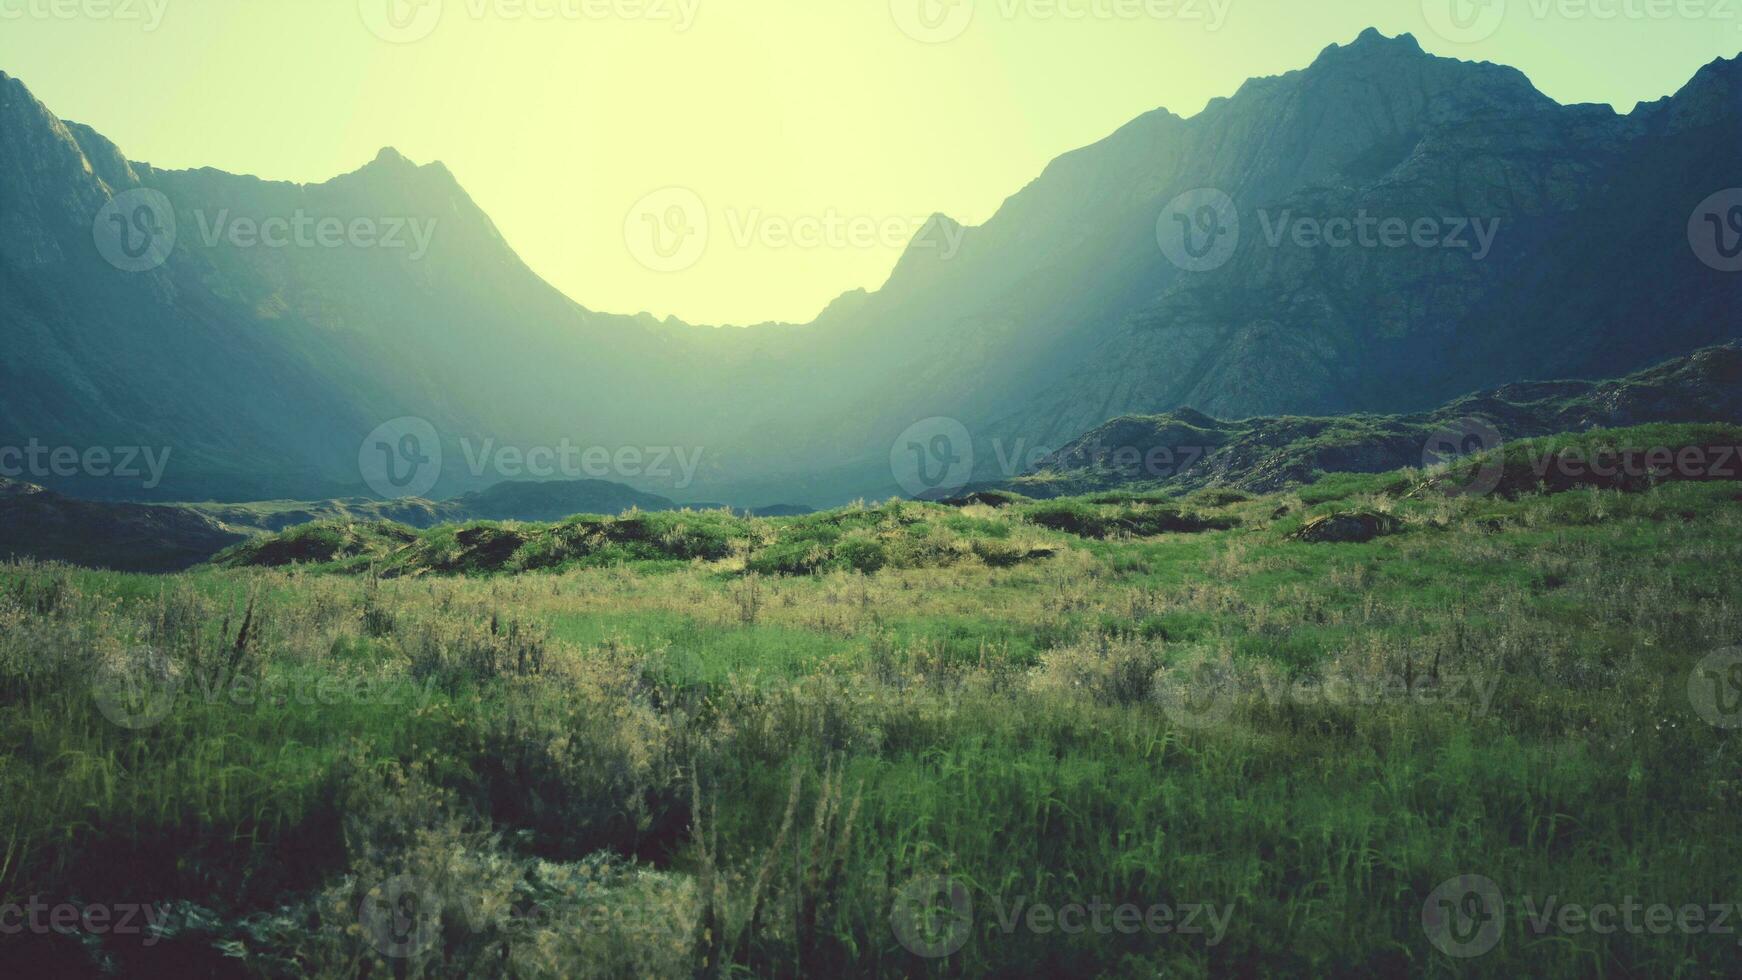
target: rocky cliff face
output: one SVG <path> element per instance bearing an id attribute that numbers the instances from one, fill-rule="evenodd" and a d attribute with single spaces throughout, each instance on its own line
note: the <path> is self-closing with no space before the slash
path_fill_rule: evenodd
<path id="1" fill-rule="evenodd" d="M 1239 155 L 1265 163 L 1246 172 L 1203 169 L 1184 182 L 1218 186 L 1238 207 L 1239 245 L 1215 268 L 1183 276 L 1160 270 L 1156 294 L 1106 331 L 1072 374 L 990 428 L 1056 442 L 1110 414 L 1160 411 L 1188 403 L 1223 418 L 1263 413 L 1369 411 L 1425 407 L 1465 391 L 1511 379 L 1613 374 L 1740 334 L 1734 310 L 1742 276 L 1711 267 L 1688 242 L 1689 219 L 1711 193 L 1742 185 L 1742 163 L 1715 150 L 1740 138 L 1735 62 L 1710 65 L 1678 96 L 1622 117 L 1603 107 L 1559 106 L 1543 98 L 1515 71 L 1427 57 L 1409 40 L 1369 35 L 1347 48 L 1329 50 L 1307 71 L 1258 83 L 1193 120 L 1220 147 L 1230 135 L 1260 130 L 1271 135 Z M 1314 237 L 1362 217 L 1427 223 L 1428 234 L 1400 245 L 1336 245 Z M 1303 161 L 1293 176 L 1279 161 Z"/>

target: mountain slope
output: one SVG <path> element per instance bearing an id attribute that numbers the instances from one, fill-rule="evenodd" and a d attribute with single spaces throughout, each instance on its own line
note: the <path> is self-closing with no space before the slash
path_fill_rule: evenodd
<path id="1" fill-rule="evenodd" d="M 1619 380 L 1518 383 L 1460 398 L 1431 412 L 1406 415 L 1284 416 L 1222 421 L 1188 408 L 1160 415 L 1123 417 L 1101 425 L 1042 460 L 1023 476 L 982 486 L 1041 498 L 1125 489 L 1188 491 L 1217 486 L 1262 493 L 1308 483 L 1325 473 L 1377 473 L 1411 467 L 1506 442 L 1549 435 L 1662 423 L 1721 423 L 1742 425 L 1742 344 L 1705 349 Z"/>
<path id="2" fill-rule="evenodd" d="M 585 480 L 578 481 L 506 482 L 439 502 L 416 497 L 385 501 L 357 497 L 313 502 L 275 501 L 230 504 L 216 503 L 187 503 L 174 505 L 209 517 L 229 527 L 253 533 L 277 532 L 302 524 L 327 521 L 344 523 L 392 522 L 418 528 L 476 520 L 517 521 L 556 521 L 578 514 L 614 515 L 633 510 L 654 512 L 680 509 L 680 505 L 666 498 L 607 481 Z"/>
<path id="3" fill-rule="evenodd" d="M 136 572 L 168 572 L 190 568 L 223 549 L 244 540 L 247 536 L 206 516 L 175 507 L 73 500 L 30 484 L 0 478 L 0 560 L 27 558 Z"/>
<path id="4" fill-rule="evenodd" d="M 978 480 L 997 478 L 998 445 L 1058 447 L 1108 419 L 1193 406 L 1219 416 L 1424 411 L 1463 392 L 1534 378 L 1616 375 L 1742 335 L 1734 316 L 1742 277 L 1704 264 L 1687 237 L 1691 215 L 1717 191 L 1742 185 L 1742 72 L 1732 60 L 1708 65 L 1680 93 L 1622 116 L 1605 107 L 1556 105 L 1513 68 L 1431 57 L 1410 38 L 1366 33 L 1294 73 L 1253 80 L 1188 120 L 1159 109 L 1056 161 L 981 227 L 964 229 L 940 215 L 922 231 L 881 290 L 845 295 L 810 325 L 720 329 L 593 313 L 536 278 L 442 165 L 415 166 L 389 150 L 359 171 L 313 186 L 267 182 L 210 170 L 170 172 L 132 161 L 91 129 L 58 120 L 12 78 L 0 80 L 0 444 L 148 446 L 174 450 L 161 486 L 34 472 L 25 478 L 88 496 L 226 500 L 347 497 L 369 492 L 358 459 L 366 434 L 401 416 L 429 422 L 444 460 L 431 495 L 452 495 L 518 477 L 480 457 L 477 446 L 685 447 L 701 454 L 692 480 L 639 472 L 594 473 L 645 491 L 750 505 L 780 501 L 819 504 L 901 492 L 889 461 L 895 437 L 921 418 L 951 417 L 973 434 Z M 1298 244 L 1292 225 L 1362 217 L 1480 223 L 1489 230 L 1480 259 L 1470 247 L 1327 247 Z M 107 219 L 134 220 L 143 193 L 162 193 L 179 233 L 165 262 L 145 272 L 121 272 L 99 254 Z M 1241 231 L 1236 245 L 1203 267 L 1168 257 L 1195 190 L 1225 193 Z M 409 228 L 397 249 L 359 241 L 270 248 L 242 233 L 275 218 Z"/>

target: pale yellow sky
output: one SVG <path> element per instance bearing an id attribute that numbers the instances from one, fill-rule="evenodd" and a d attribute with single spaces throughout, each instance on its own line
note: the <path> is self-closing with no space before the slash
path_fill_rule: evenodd
<path id="1" fill-rule="evenodd" d="M 808 319 L 843 290 L 881 285 L 914 225 L 935 211 L 978 224 L 1060 153 L 1097 139 L 1156 106 L 1190 115 L 1246 78 L 1305 66 L 1326 44 L 1348 42 L 1366 26 L 1415 34 L 1432 53 L 1515 64 L 1558 100 L 1613 103 L 1622 108 L 1675 91 L 1702 63 L 1742 51 L 1742 16 L 1733 0 L 1250 0 L 0 0 L 0 68 L 20 77 L 59 115 L 95 126 L 133 158 L 169 168 L 205 166 L 277 179 L 316 181 L 355 169 L 390 144 L 417 161 L 443 160 L 533 268 L 578 301 L 600 311 L 670 313 L 701 324 Z M 706 249 L 661 250 L 650 236 L 663 220 L 707 222 Z"/>

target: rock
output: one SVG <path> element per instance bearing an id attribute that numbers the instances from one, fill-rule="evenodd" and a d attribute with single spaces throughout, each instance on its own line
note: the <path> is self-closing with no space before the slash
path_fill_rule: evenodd
<path id="1" fill-rule="evenodd" d="M 1321 516 L 1310 520 L 1290 536 L 1294 539 L 1308 543 L 1360 543 L 1400 532 L 1404 526 L 1400 520 L 1389 515 L 1370 512 L 1359 512 Z"/>

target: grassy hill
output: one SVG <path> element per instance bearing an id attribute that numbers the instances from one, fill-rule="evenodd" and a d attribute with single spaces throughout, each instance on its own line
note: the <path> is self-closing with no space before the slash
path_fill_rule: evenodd
<path id="1" fill-rule="evenodd" d="M 1703 906 L 1742 893 L 1735 861 L 1742 747 L 1711 687 L 1742 629 L 1742 484 L 1711 472 L 1739 429 L 1680 425 L 1550 438 L 1441 470 L 1340 476 L 1279 495 L 1214 492 L 1181 499 L 1126 493 L 1048 502 L 992 497 L 957 507 L 902 503 L 775 520 L 680 512 L 521 525 L 307 530 L 248 544 L 222 566 L 156 578 L 28 564 L 0 569 L 0 828 L 6 828 L 0 896 L 40 893 L 48 903 L 162 903 L 155 940 L 38 938 L 0 945 L 0 967 L 39 974 L 99 963 L 120 971 L 568 976 L 828 973 L 832 975 L 1585 975 L 1609 963 L 1639 975 L 1724 975 L 1736 961 L 1733 934 L 1539 928 L 1529 912 L 1546 901 Z M 1464 876 L 1482 876 L 1501 893 L 1497 944 L 1472 958 L 1443 953 L 1432 899 Z M 1164 909 L 1135 929 L 1063 931 L 1034 906 Z M 1327 518 L 1360 525 L 1359 539 L 1320 544 Z M 1642 476 L 1573 475 L 1635 457 Z"/>

